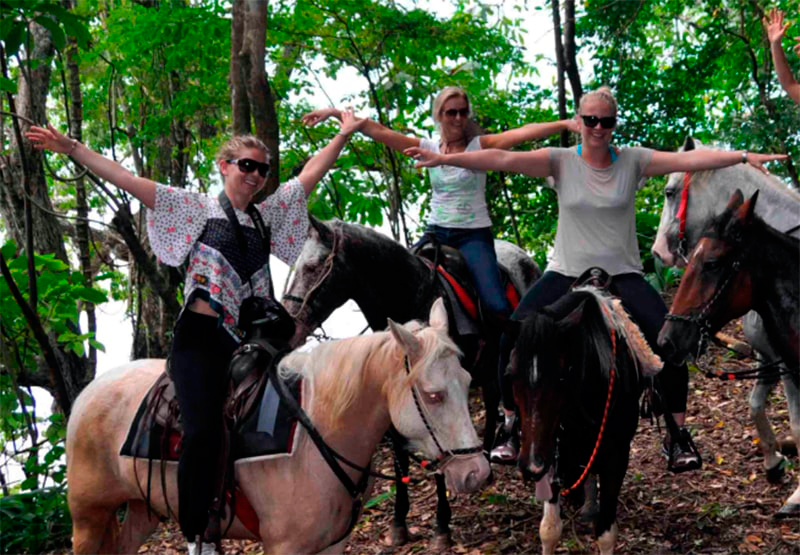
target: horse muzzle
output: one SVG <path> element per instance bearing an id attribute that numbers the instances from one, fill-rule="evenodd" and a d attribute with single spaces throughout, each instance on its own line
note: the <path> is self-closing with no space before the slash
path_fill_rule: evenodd
<path id="1" fill-rule="evenodd" d="M 441 470 L 445 476 L 447 487 L 452 493 L 472 493 L 479 490 L 487 481 L 491 474 L 491 468 L 485 456 L 481 452 L 474 455 L 466 456 L 457 455 L 445 462 Z"/>

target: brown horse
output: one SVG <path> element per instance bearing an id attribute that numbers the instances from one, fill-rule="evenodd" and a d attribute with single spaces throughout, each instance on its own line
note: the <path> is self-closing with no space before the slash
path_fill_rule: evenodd
<path id="1" fill-rule="evenodd" d="M 470 377 L 458 362 L 459 352 L 447 334 L 447 317 L 441 301 L 437 301 L 430 311 L 430 328 L 413 323 L 402 326 L 390 322 L 390 331 L 327 343 L 308 353 L 291 353 L 280 362 L 279 374 L 284 378 L 303 377 L 302 397 L 304 409 L 328 446 L 362 469 L 341 466 L 353 483 L 360 482 L 384 433 L 392 426 L 426 457 L 437 458 L 453 492 L 473 492 L 489 477 L 489 465 L 479 449 L 479 441 L 468 412 L 467 391 Z M 74 553 L 134 553 L 158 523 L 158 516 L 179 512 L 175 463 L 168 463 L 162 477 L 159 464 L 152 465 L 152 484 L 166 484 L 151 488 L 151 513 L 142 494 L 147 489 L 148 461 L 118 455 L 133 418 L 145 394 L 164 369 L 164 360 L 139 360 L 96 378 L 77 398 L 67 429 L 67 460 L 68 500 L 73 522 Z M 300 428 L 291 455 L 263 460 L 240 461 L 235 464 L 235 479 L 258 518 L 257 535 L 236 515 L 226 537 L 262 540 L 266 553 L 312 553 L 343 550 L 353 515 L 362 499 L 351 496 L 307 432 Z M 127 502 L 127 515 L 120 526 L 117 511 Z M 361 498 L 370 494 L 368 485 Z"/>
<path id="2" fill-rule="evenodd" d="M 731 197 L 726 210 L 708 223 L 689 259 L 688 266 L 659 337 L 664 354 L 677 363 L 702 351 L 706 340 L 728 322 L 754 309 L 762 319 L 764 327 L 786 369 L 785 379 L 791 382 L 796 392 L 800 379 L 800 245 L 800 241 L 771 227 L 755 214 L 758 191 L 746 202 L 738 189 Z M 800 486 L 775 516 L 779 518 L 797 517 L 800 513 Z M 790 402 L 789 411 L 795 439 L 800 438 L 800 405 Z"/>

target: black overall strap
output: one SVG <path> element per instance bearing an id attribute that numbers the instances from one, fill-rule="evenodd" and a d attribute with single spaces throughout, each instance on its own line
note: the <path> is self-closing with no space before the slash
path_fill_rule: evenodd
<path id="1" fill-rule="evenodd" d="M 270 298 L 274 298 L 274 292 L 269 263 L 269 256 L 271 252 L 271 229 L 264 222 L 256 207 L 251 202 L 245 210 L 251 219 L 261 239 L 263 249 L 267 256 L 267 260 L 265 267 L 268 277 Z M 219 202 L 234 232 L 235 237 L 240 250 L 243 254 L 247 252 L 247 242 L 241 225 L 237 217 L 231 202 L 223 189 L 218 196 Z"/>

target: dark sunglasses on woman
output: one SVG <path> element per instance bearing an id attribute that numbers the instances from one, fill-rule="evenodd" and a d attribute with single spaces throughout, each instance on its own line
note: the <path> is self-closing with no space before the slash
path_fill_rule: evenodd
<path id="1" fill-rule="evenodd" d="M 262 177 L 266 177 L 270 169 L 270 163 L 260 162 L 247 158 L 242 159 L 230 159 L 225 161 L 231 164 L 235 163 L 243 173 L 251 173 L 257 169 L 260 176 Z"/>
<path id="2" fill-rule="evenodd" d="M 455 115 L 459 115 L 465 119 L 469 114 L 469 108 L 463 108 L 461 109 L 449 109 L 444 111 L 444 114 L 448 117 L 453 118 L 457 116 Z"/>
<path id="3" fill-rule="evenodd" d="M 617 122 L 616 116 L 604 117 L 599 117 L 591 115 L 581 115 L 583 122 L 587 127 L 592 128 L 596 127 L 598 123 L 605 129 L 611 129 L 615 127 Z"/>

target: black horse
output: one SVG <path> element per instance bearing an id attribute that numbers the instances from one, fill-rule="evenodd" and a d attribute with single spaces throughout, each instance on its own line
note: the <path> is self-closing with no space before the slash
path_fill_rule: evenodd
<path id="1" fill-rule="evenodd" d="M 370 327 L 374 330 L 384 329 L 388 318 L 397 321 L 426 318 L 435 299 L 447 296 L 449 286 L 432 271 L 430 264 L 395 241 L 369 228 L 336 220 L 324 223 L 312 218 L 309 236 L 296 265 L 296 273 L 283 301 L 296 320 L 297 330 L 292 345 L 298 345 L 336 309 L 351 298 L 357 303 Z M 499 391 L 496 378 L 497 356 L 500 330 L 498 325 L 477 325 L 473 333 L 459 334 L 460 322 L 455 322 L 451 306 L 449 312 L 451 335 L 462 352 L 462 364 L 481 388 L 486 409 L 484 448 L 488 451 L 493 444 L 499 400 Z M 520 296 L 537 280 L 541 273 L 535 263 L 522 249 L 504 241 L 495 241 L 498 261 L 508 272 L 511 280 Z M 391 540 L 396 546 L 408 540 L 406 518 L 409 506 L 407 484 L 397 481 L 395 511 Z M 436 474 L 438 500 L 436 540 L 437 548 L 450 544 L 450 510 L 442 475 Z M 397 451 L 399 475 L 408 473 L 408 455 Z"/>
<path id="2" fill-rule="evenodd" d="M 599 479 L 599 509 L 593 516 L 600 552 L 612 553 L 617 536 L 616 513 L 618 496 L 628 465 L 630 445 L 638 424 L 638 402 L 643 383 L 642 376 L 656 373 L 662 366 L 618 301 L 593 287 L 582 287 L 568 293 L 558 301 L 527 318 L 521 324 L 512 356 L 510 368 L 515 399 L 520 410 L 522 434 L 519 465 L 524 477 L 536 481 L 536 498 L 545 501 L 543 518 L 540 525 L 543 553 L 553 553 L 561 534 L 560 498 L 574 490 L 579 496 L 589 472 Z"/>
<path id="3" fill-rule="evenodd" d="M 793 435 L 800 448 L 800 279 L 800 241 L 771 227 L 755 214 L 758 190 L 745 202 L 741 191 L 735 190 L 725 211 L 708 223 L 690 256 L 688 266 L 659 337 L 665 355 L 679 362 L 703 349 L 702 343 L 730 321 L 754 309 L 762 319 L 766 332 L 787 370 L 783 377 Z M 800 485 L 774 517 L 779 518 L 796 518 L 800 513 Z"/>

